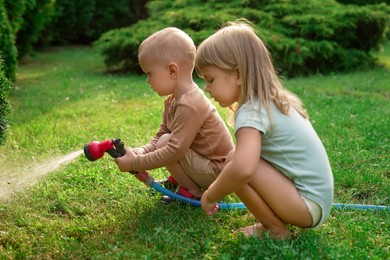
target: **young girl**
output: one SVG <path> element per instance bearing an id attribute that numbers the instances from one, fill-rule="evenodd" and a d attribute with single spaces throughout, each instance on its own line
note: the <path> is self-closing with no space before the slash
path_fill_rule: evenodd
<path id="1" fill-rule="evenodd" d="M 231 193 L 236 193 L 257 220 L 262 223 L 240 229 L 245 236 L 255 235 L 259 236 L 265 232 L 274 238 L 289 238 L 291 234 L 286 224 L 294 225 L 303 228 L 312 228 L 325 221 L 330 212 L 333 199 L 333 178 L 328 158 L 323 145 L 309 121 L 300 99 L 296 96 L 283 88 L 277 76 L 268 51 L 248 22 L 239 21 L 229 24 L 204 41 L 198 48 L 196 59 L 196 67 L 198 74 L 206 81 L 205 90 L 223 107 L 232 107 L 234 103 L 236 148 L 229 155 L 224 168 L 221 173 L 202 196 L 201 203 L 205 213 L 212 216 L 217 210 L 216 202 Z"/>

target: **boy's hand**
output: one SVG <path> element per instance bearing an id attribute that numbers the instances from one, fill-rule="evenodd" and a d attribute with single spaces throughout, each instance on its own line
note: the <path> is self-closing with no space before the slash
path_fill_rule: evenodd
<path id="1" fill-rule="evenodd" d="M 131 148 L 126 148 L 126 153 L 124 156 L 116 158 L 115 161 L 117 164 L 121 172 L 127 172 L 132 171 L 131 163 L 132 159 L 135 155 Z"/>
<path id="2" fill-rule="evenodd" d="M 203 210 L 205 214 L 209 215 L 213 215 L 218 209 L 218 207 L 217 203 L 208 201 L 207 192 L 208 191 L 204 192 L 201 198 L 201 205 Z"/>
<path id="3" fill-rule="evenodd" d="M 139 154 L 143 154 L 145 151 L 145 149 L 141 148 L 131 148 L 132 152 L 136 154 L 136 155 Z"/>

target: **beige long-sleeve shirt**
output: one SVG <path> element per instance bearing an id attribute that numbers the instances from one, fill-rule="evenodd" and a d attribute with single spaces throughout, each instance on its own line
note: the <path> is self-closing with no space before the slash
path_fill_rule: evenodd
<path id="1" fill-rule="evenodd" d="M 219 173 L 223 167 L 227 155 L 233 148 L 233 140 L 225 124 L 213 105 L 200 88 L 196 86 L 176 100 L 173 96 L 168 96 L 164 102 L 164 110 L 162 116 L 162 121 L 159 130 L 151 141 L 143 147 L 147 153 L 136 155 L 131 162 L 133 170 L 137 171 L 148 170 L 162 167 L 171 163 L 178 161 L 191 149 L 209 159 L 215 172 Z M 171 134 L 169 142 L 164 148 L 157 149 L 156 144 L 159 138 L 166 133 Z"/>

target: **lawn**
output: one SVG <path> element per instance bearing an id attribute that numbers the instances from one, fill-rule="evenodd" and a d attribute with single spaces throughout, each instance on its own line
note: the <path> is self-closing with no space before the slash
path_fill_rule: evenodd
<path id="1" fill-rule="evenodd" d="M 86 143 L 119 137 L 129 146 L 138 146 L 148 142 L 159 126 L 163 99 L 155 94 L 146 83 L 144 76 L 133 74 L 106 74 L 102 58 L 94 49 L 87 47 L 52 48 L 27 59 L 19 65 L 14 90 L 11 97 L 14 112 L 13 119 L 6 144 L 0 148 L 0 188 L 15 191 L 0 202 L 0 259 L 7 259 L 119 259 L 248 259 L 390 259 L 390 211 L 333 209 L 327 221 L 315 230 L 302 230 L 292 227 L 294 240 L 288 241 L 261 240 L 233 235 L 231 230 L 255 223 L 254 218 L 245 210 L 220 211 L 212 217 L 205 216 L 199 208 L 178 204 L 160 205 L 159 196 L 129 174 L 120 173 L 112 159 L 107 156 L 96 162 L 89 162 L 83 155 L 60 167 L 54 163 L 69 154 L 81 150 Z M 335 179 L 335 202 L 380 205 L 390 205 L 390 173 L 389 169 L 390 127 L 389 115 L 390 73 L 390 45 L 387 45 L 380 58 L 382 66 L 371 70 L 340 74 L 322 75 L 284 80 L 285 86 L 301 97 L 310 115 L 310 119 L 327 149 Z M 156 169 L 150 173 L 158 179 L 166 175 L 165 169 Z M 227 119 L 227 111 L 218 108 L 223 117 Z M 196 79 L 201 87 L 203 81 Z"/>

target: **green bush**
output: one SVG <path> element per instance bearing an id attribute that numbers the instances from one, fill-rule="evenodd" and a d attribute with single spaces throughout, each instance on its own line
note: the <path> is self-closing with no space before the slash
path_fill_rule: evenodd
<path id="1" fill-rule="evenodd" d="M 390 4 L 390 1 L 388 0 L 337 0 L 337 2 L 344 4 L 364 5 L 374 4 L 378 4 L 383 3 Z"/>
<path id="2" fill-rule="evenodd" d="M 307 74 L 315 72 L 327 73 L 333 71 L 347 71 L 371 66 L 376 61 L 371 52 L 379 49 L 381 44 L 385 39 L 385 33 L 388 27 L 388 22 L 386 18 L 389 13 L 389 8 L 385 9 L 388 12 L 382 12 L 376 7 L 346 7 L 335 8 L 330 12 L 331 6 L 325 6 L 310 11 L 308 6 L 307 10 L 303 9 L 297 10 L 291 10 L 290 14 L 284 13 L 281 14 L 281 10 L 285 10 L 291 6 L 282 9 L 281 6 L 276 5 L 264 10 L 274 15 L 279 21 L 282 28 L 278 39 L 271 35 L 265 39 L 273 51 L 273 56 L 280 69 L 287 70 L 289 75 L 303 74 Z"/>
<path id="3" fill-rule="evenodd" d="M 137 26 L 133 26 L 129 28 L 121 29 L 115 29 L 108 32 L 102 35 L 99 40 L 99 46 L 102 50 L 105 57 L 105 62 L 111 71 L 116 69 L 123 70 L 134 70 L 140 73 L 140 69 L 138 65 L 138 48 L 136 48 L 144 38 L 144 36 L 149 34 L 152 31 L 156 31 L 164 27 L 159 23 L 155 23 L 152 21 L 147 21 L 143 20 L 138 22 Z"/>
<path id="4" fill-rule="evenodd" d="M 0 1 L 0 53 L 2 53 L 4 64 L 4 72 L 6 77 L 11 80 L 15 80 L 15 74 L 17 62 L 17 51 L 15 45 L 13 30 L 9 21 L 3 1 Z"/>
<path id="5" fill-rule="evenodd" d="M 146 15 L 144 6 L 147 0 L 138 0 L 134 1 L 128 0 L 116 0 L 114 1 L 100 0 L 80 1 L 78 0 L 56 0 L 53 20 L 47 27 L 40 40 L 40 44 L 47 45 L 51 44 L 90 43 L 99 38 L 101 34 L 111 29 L 128 26 Z"/>
<path id="6" fill-rule="evenodd" d="M 174 1 L 149 1 L 148 6 L 150 17 L 146 20 L 128 27 L 105 33 L 95 43 L 105 57 L 105 62 L 109 69 L 121 69 L 138 71 L 137 56 L 138 47 L 142 40 L 157 30 L 169 26 L 173 26 L 183 29 L 192 37 L 197 45 L 219 27 L 227 22 L 240 18 L 245 18 L 253 22 L 261 37 L 269 47 L 276 65 L 283 74 L 291 76 L 314 73 L 327 73 L 331 71 L 344 71 L 367 67 L 375 62 L 373 52 L 379 49 L 380 45 L 386 39 L 385 33 L 389 26 L 388 21 L 390 9 L 387 5 L 355 6 L 346 6 L 331 0 L 322 1 L 318 0 L 280 1 L 264 0 L 260 1 L 250 0 L 237 0 L 228 2 L 217 0 L 199 0 L 189 1 L 176 0 Z"/>
<path id="7" fill-rule="evenodd" d="M 11 110 L 10 105 L 8 101 L 8 96 L 11 90 L 12 86 L 10 82 L 7 79 L 3 70 L 3 63 L 0 54 L 0 145 L 4 144 L 4 143 L 6 139 L 6 131 L 8 127 L 10 110 Z"/>

